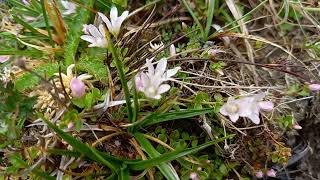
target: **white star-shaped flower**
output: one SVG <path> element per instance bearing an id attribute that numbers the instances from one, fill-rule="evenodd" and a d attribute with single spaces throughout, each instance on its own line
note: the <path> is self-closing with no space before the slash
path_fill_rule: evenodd
<path id="1" fill-rule="evenodd" d="M 129 15 L 129 11 L 124 11 L 118 18 L 118 11 L 116 7 L 114 5 L 111 9 L 110 14 L 110 20 L 103 14 L 99 12 L 98 13 L 98 14 L 106 24 L 109 31 L 112 35 L 113 34 L 116 38 L 119 34 L 121 26 L 124 21 L 128 16 Z"/>
<path id="2" fill-rule="evenodd" d="M 82 35 L 81 38 L 82 39 L 91 43 L 88 47 L 100 47 L 104 48 L 107 47 L 107 40 L 105 36 L 105 32 L 104 28 L 102 24 L 99 25 L 99 29 L 95 26 L 91 24 L 89 25 L 84 26 L 86 35 Z"/>
<path id="3" fill-rule="evenodd" d="M 146 64 L 148 68 L 148 72 L 144 73 L 145 72 L 141 72 L 136 75 L 135 80 L 137 90 L 143 92 L 147 97 L 155 99 L 160 99 L 162 94 L 166 92 L 171 88 L 169 84 L 161 84 L 165 81 L 170 80 L 170 78 L 176 74 L 180 68 L 181 67 L 177 67 L 173 69 L 166 70 L 167 63 L 167 59 L 166 58 L 162 58 L 158 63 L 156 68 L 155 69 L 151 62 L 155 58 L 149 59 L 146 60 Z"/>

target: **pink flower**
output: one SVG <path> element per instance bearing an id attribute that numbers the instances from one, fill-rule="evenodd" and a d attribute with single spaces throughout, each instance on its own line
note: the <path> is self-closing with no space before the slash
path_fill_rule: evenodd
<path id="1" fill-rule="evenodd" d="M 229 117 L 232 122 L 236 122 L 239 118 L 240 117 L 246 117 L 250 119 L 253 123 L 258 124 L 260 123 L 260 119 L 259 116 L 260 110 L 262 110 L 269 111 L 273 109 L 273 103 L 268 101 L 263 101 L 261 100 L 265 97 L 265 93 L 260 93 L 253 96 L 243 97 L 236 99 L 233 97 L 229 97 L 227 103 L 226 103 L 221 107 L 220 112 L 221 114 L 225 116 L 229 116 Z"/>
<path id="2" fill-rule="evenodd" d="M 272 177 L 276 177 L 276 171 L 273 169 L 269 169 L 267 172 L 267 176 Z"/>
<path id="3" fill-rule="evenodd" d="M 0 63 L 3 63 L 9 60 L 10 56 L 6 55 L 0 55 Z"/>
<path id="4" fill-rule="evenodd" d="M 320 91 L 320 84 L 311 84 L 307 87 L 312 91 Z"/>
<path id="5" fill-rule="evenodd" d="M 263 172 L 260 170 L 256 172 L 255 176 L 259 179 L 263 178 Z"/>
<path id="6" fill-rule="evenodd" d="M 75 77 L 70 81 L 70 88 L 72 92 L 72 96 L 77 97 L 82 97 L 85 93 L 85 84 L 79 79 Z"/>

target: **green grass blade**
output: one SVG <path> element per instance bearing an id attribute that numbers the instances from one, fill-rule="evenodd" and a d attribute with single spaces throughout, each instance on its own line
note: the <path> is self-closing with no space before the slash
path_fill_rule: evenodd
<path id="1" fill-rule="evenodd" d="M 82 35 L 82 28 L 83 24 L 87 24 L 88 21 L 90 16 L 90 11 L 86 8 L 81 8 L 81 9 L 75 18 L 76 20 L 77 21 L 72 21 L 72 24 L 69 25 L 69 29 L 66 40 L 65 48 L 65 64 L 68 66 L 74 63 L 74 58 L 77 51 L 80 40 L 80 36 Z M 88 0 L 87 2 L 86 0 L 84 5 L 89 8 L 93 8 L 94 1 L 92 0 Z"/>
<path id="2" fill-rule="evenodd" d="M 181 119 L 181 120 L 205 114 L 212 112 L 213 112 L 214 109 L 212 108 L 206 108 L 204 109 L 199 109 L 183 110 L 176 112 L 162 113 L 158 113 L 156 112 L 152 113 L 144 119 L 133 124 L 133 127 L 137 127 L 136 128 L 140 127 L 144 127 L 160 123 L 168 121 L 176 120 Z"/>
<path id="3" fill-rule="evenodd" d="M 26 22 L 15 15 L 12 15 L 15 21 L 23 26 L 27 29 L 36 34 L 40 34 L 43 35 L 40 33 L 33 27 L 27 23 Z"/>
<path id="4" fill-rule="evenodd" d="M 43 55 L 44 54 L 40 51 L 36 50 L 18 50 L 14 49 L 10 50 L 6 49 L 8 50 L 0 50 L 0 55 L 19 55 L 24 56 L 35 57 L 39 57 Z"/>
<path id="5" fill-rule="evenodd" d="M 135 133 L 134 135 L 137 140 L 141 146 L 149 156 L 149 157 L 154 158 L 161 156 L 161 154 L 157 151 L 154 148 L 149 141 L 145 138 L 143 134 L 139 133 Z M 154 164 L 156 165 L 156 166 L 164 176 L 166 179 L 171 180 L 175 180 L 179 179 L 177 173 L 170 163 L 167 163 L 162 162 Z"/>
<path id="6" fill-rule="evenodd" d="M 183 4 L 187 9 L 188 11 L 191 15 L 195 22 L 199 27 L 203 38 L 205 38 L 205 34 L 204 29 L 197 17 L 189 5 L 187 1 L 186 3 L 186 0 L 181 0 Z"/>
<path id="7" fill-rule="evenodd" d="M 211 141 L 198 146 L 197 147 L 189 148 L 182 150 L 169 152 L 161 155 L 155 158 L 150 159 L 142 161 L 136 162 L 127 162 L 129 167 L 134 170 L 143 170 L 147 168 L 149 168 L 158 164 L 170 161 L 175 160 L 182 157 L 190 154 L 195 153 L 208 147 L 216 144 L 225 140 L 233 137 L 233 135 L 229 135 L 231 136 L 228 136 Z"/>
<path id="8" fill-rule="evenodd" d="M 209 11 L 207 18 L 206 26 L 205 31 L 205 38 L 206 36 L 205 40 L 207 40 L 207 38 L 209 35 L 210 30 L 212 23 L 214 12 L 214 10 L 215 0 L 210 0 L 209 2 L 209 6 L 208 13 Z"/>
<path id="9" fill-rule="evenodd" d="M 111 52 L 113 56 L 114 60 L 119 76 L 121 83 L 125 96 L 126 105 L 128 114 L 129 121 L 132 122 L 133 117 L 133 113 L 131 105 L 130 94 L 127 81 L 125 75 L 124 68 L 121 58 L 120 60 L 116 49 L 111 41 L 109 42 L 108 47 L 108 48 Z M 110 40 L 110 38 L 108 39 Z"/>
<path id="10" fill-rule="evenodd" d="M 128 166 L 125 166 L 121 168 L 120 173 L 118 177 L 119 180 L 129 180 L 130 179 L 129 170 L 127 167 Z"/>
<path id="11" fill-rule="evenodd" d="M 76 150 L 93 160 L 99 162 L 104 165 L 105 165 L 115 172 L 117 172 L 120 166 L 120 162 L 113 161 L 115 160 L 113 159 L 107 159 L 104 155 L 104 157 L 101 156 L 98 151 L 91 147 L 86 144 L 82 143 L 82 142 L 61 130 L 61 129 L 47 120 L 43 120 L 48 124 L 48 127 L 55 131 L 57 134 L 59 136 L 68 143 Z"/>
<path id="12" fill-rule="evenodd" d="M 17 7 L 24 8 L 28 10 L 28 12 L 33 14 L 33 16 L 38 16 L 39 14 L 39 13 L 30 7 L 26 5 L 25 5 L 22 3 L 18 1 L 14 0 L 10 0 L 7 2 L 11 3 L 14 7 Z"/>

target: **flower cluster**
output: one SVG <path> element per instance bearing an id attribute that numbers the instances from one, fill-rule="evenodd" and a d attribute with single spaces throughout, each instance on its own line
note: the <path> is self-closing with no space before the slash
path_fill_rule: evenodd
<path id="1" fill-rule="evenodd" d="M 246 117 L 250 119 L 253 123 L 258 124 L 260 123 L 259 112 L 261 111 L 259 110 L 270 111 L 273 109 L 273 103 L 270 101 L 262 101 L 265 96 L 265 93 L 260 93 L 253 96 L 243 97 L 236 99 L 233 97 L 229 97 L 227 103 L 225 103 L 221 108 L 219 112 L 225 116 L 229 116 L 229 117 L 232 122 L 236 122 L 239 118 L 240 117 Z"/>
<path id="2" fill-rule="evenodd" d="M 148 72 L 141 72 L 137 74 L 135 78 L 135 82 L 137 90 L 143 92 L 147 97 L 155 99 L 160 99 L 162 94 L 166 92 L 170 89 L 170 85 L 168 84 L 163 84 L 163 82 L 170 80 L 172 76 L 173 76 L 177 73 L 180 68 L 181 67 L 177 67 L 173 69 L 166 70 L 167 64 L 167 60 L 166 58 L 162 58 L 158 63 L 156 68 L 153 67 L 152 61 L 154 58 L 146 60 L 146 64 L 148 68 Z"/>

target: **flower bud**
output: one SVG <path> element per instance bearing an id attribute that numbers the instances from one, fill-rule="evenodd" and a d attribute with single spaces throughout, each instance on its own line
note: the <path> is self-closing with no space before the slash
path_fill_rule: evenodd
<path id="1" fill-rule="evenodd" d="M 274 106 L 274 104 L 270 101 L 262 101 L 258 103 L 259 106 L 261 110 L 269 112 L 273 110 Z"/>
<path id="2" fill-rule="evenodd" d="M 294 124 L 293 127 L 293 129 L 300 130 L 303 128 L 298 124 Z"/>
<path id="3" fill-rule="evenodd" d="M 311 84 L 307 87 L 312 91 L 320 91 L 320 84 Z"/>
<path id="4" fill-rule="evenodd" d="M 67 126 L 68 129 L 73 129 L 74 127 L 74 122 L 69 122 Z"/>
<path id="5" fill-rule="evenodd" d="M 85 93 L 85 85 L 82 81 L 77 78 L 74 77 L 70 82 L 70 87 L 72 94 L 73 97 L 82 97 Z"/>
<path id="6" fill-rule="evenodd" d="M 176 49 L 174 45 L 175 44 L 171 44 L 169 51 L 170 52 L 170 56 L 175 56 L 176 54 Z"/>

